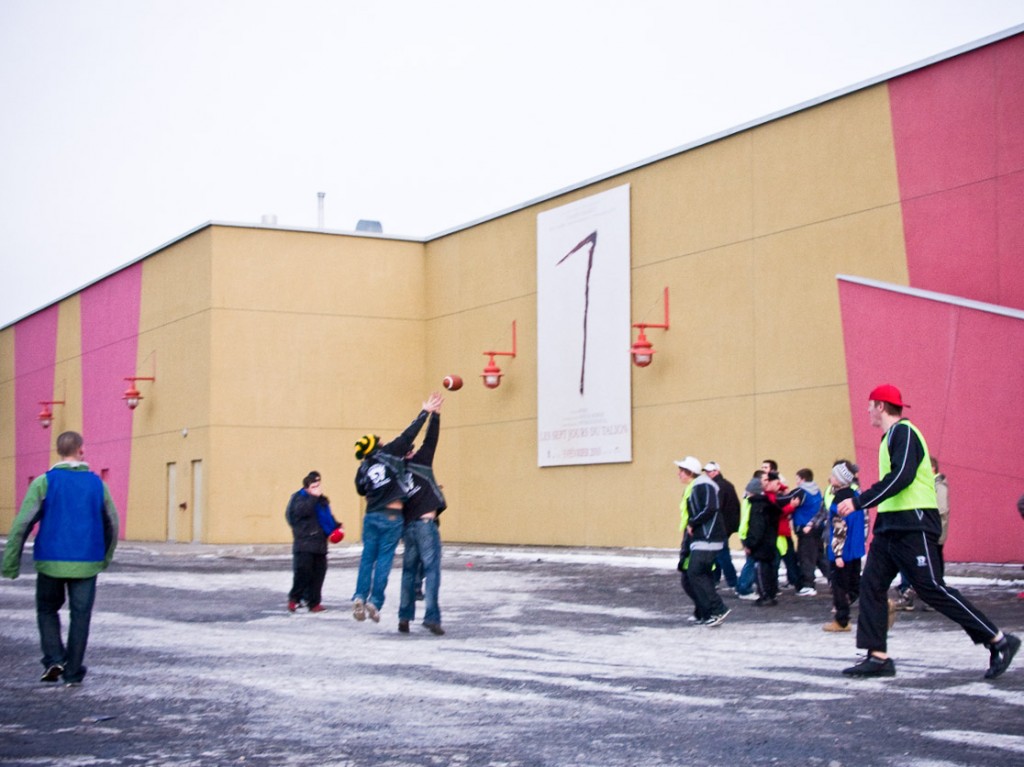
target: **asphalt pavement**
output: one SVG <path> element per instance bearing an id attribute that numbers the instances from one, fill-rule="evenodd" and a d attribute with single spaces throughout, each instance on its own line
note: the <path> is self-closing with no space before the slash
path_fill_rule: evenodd
<path id="1" fill-rule="evenodd" d="M 901 613 L 889 638 L 898 676 L 882 680 L 850 680 L 839 672 L 859 659 L 852 634 L 828 634 L 820 628 L 831 617 L 826 585 L 819 582 L 820 597 L 798 597 L 787 589 L 775 608 L 758 608 L 722 590 L 731 615 L 717 628 L 696 627 L 686 621 L 692 608 L 679 586 L 673 551 L 446 546 L 441 591 L 445 635 L 437 638 L 415 623 L 410 635 L 396 632 L 400 566 L 396 559 L 380 624 L 353 621 L 349 606 L 360 547 L 332 547 L 323 614 L 289 613 L 284 609 L 291 576 L 288 546 L 228 547 L 125 542 L 110 570 L 100 576 L 84 685 L 74 688 L 42 683 L 34 610 L 34 572 L 27 552 L 19 580 L 0 582 L 0 765 L 148 765 L 202 767 L 217 765 L 532 767 L 562 765 L 781 765 L 945 767 L 1024 764 L 1024 656 L 998 681 L 983 680 L 989 655 L 942 615 L 921 610 Z M 949 580 L 1002 627 L 1024 634 L 1024 575 L 1019 566 L 949 565 Z"/>

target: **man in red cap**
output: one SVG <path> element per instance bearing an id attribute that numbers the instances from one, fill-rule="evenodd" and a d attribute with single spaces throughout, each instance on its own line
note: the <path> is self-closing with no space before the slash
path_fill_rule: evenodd
<path id="1" fill-rule="evenodd" d="M 990 652 L 990 663 L 984 678 L 994 679 L 1006 671 L 1022 642 L 1015 635 L 1004 633 L 955 589 L 945 584 L 938 544 L 941 527 L 928 448 L 920 431 L 902 415 L 902 409 L 907 406 L 895 385 L 882 384 L 869 394 L 869 417 L 872 425 L 885 431 L 879 450 L 879 481 L 856 497 L 843 500 L 836 511 L 844 517 L 858 509 L 877 507 L 874 534 L 862 580 L 860 596 L 861 605 L 857 631 L 857 647 L 869 652 L 863 661 L 843 671 L 846 675 L 857 677 L 895 676 L 895 664 L 887 654 L 888 609 L 887 594 L 889 584 L 900 571 L 906 573 L 919 597 L 936 610 L 959 624 L 976 644 L 986 644 Z"/>

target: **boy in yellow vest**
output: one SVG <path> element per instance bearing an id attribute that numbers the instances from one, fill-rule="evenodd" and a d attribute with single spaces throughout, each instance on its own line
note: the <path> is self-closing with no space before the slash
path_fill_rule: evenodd
<path id="1" fill-rule="evenodd" d="M 945 584 L 938 547 L 941 526 L 928 448 L 920 431 L 901 414 L 906 406 L 896 386 L 885 384 L 875 388 L 869 395 L 869 416 L 872 426 L 885 431 L 879 450 L 879 481 L 856 497 L 843 500 L 836 509 L 843 518 L 857 509 L 877 507 L 874 535 L 862 579 L 857 637 L 857 647 L 868 651 L 866 659 L 842 672 L 853 677 L 895 676 L 895 664 L 887 654 L 888 609 L 887 590 L 894 577 L 901 571 L 905 572 L 919 597 L 936 610 L 959 624 L 976 644 L 988 644 L 991 662 L 984 678 L 994 679 L 1007 670 L 1021 643 L 1015 635 L 1005 634 L 955 589 Z"/>

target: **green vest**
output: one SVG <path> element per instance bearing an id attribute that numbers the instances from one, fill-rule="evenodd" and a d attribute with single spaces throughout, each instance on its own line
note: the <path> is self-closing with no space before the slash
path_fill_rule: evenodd
<path id="1" fill-rule="evenodd" d="M 744 496 L 740 502 L 740 518 L 739 527 L 737 532 L 741 540 L 746 538 L 749 530 L 750 510 L 750 502 L 749 497 Z"/>
<path id="2" fill-rule="evenodd" d="M 679 531 L 684 531 L 688 525 L 688 500 L 691 494 L 693 485 L 693 480 L 685 488 L 680 505 L 681 519 Z"/>
<path id="3" fill-rule="evenodd" d="M 917 509 L 937 509 L 937 500 L 935 490 L 934 475 L 931 469 L 930 454 L 923 436 L 915 426 L 905 418 L 902 422 L 906 424 L 920 440 L 925 454 L 917 469 L 912 483 L 898 494 L 882 502 L 876 509 L 879 513 Z M 892 470 L 887 439 L 883 438 L 880 443 L 879 452 L 879 476 L 884 477 Z"/>

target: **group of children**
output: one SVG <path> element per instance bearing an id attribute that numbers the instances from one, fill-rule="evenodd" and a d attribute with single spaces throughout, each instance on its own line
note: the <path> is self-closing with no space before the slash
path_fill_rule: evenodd
<path id="1" fill-rule="evenodd" d="M 827 632 L 850 632 L 850 608 L 859 596 L 861 568 L 866 546 L 867 522 L 863 510 L 857 510 L 844 518 L 837 513 L 838 506 L 843 500 L 856 496 L 858 466 L 844 459 L 833 463 L 825 491 L 818 490 L 810 468 L 798 471 L 798 486 L 790 491 L 769 461 L 748 482 L 742 503 L 739 534 L 745 551 L 753 567 L 757 606 L 776 606 L 779 591 L 778 572 L 780 559 L 792 556 L 791 528 L 796 530 L 800 545 L 799 565 L 790 570 L 790 580 L 800 596 L 816 595 L 813 585 L 815 569 L 822 569 L 828 577 L 832 590 L 834 618 L 822 627 Z"/>

